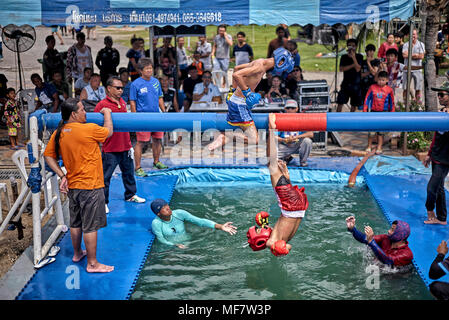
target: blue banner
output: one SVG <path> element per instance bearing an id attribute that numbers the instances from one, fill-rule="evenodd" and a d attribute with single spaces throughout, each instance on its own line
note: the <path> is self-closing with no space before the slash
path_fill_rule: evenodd
<path id="1" fill-rule="evenodd" d="M 380 20 L 389 21 L 394 18 L 405 20 L 413 14 L 415 0 L 283 0 L 125 0 L 10 0 L 0 2 L 0 20 L 3 26 L 12 23 L 20 25 L 26 23 L 34 26 L 40 25 L 89 26 L 98 25 L 102 26 L 139 25 L 149 26 L 210 25 L 263 24 L 276 25 L 280 23 L 305 25 L 312 24 L 316 26 L 322 24 L 376 22 Z"/>

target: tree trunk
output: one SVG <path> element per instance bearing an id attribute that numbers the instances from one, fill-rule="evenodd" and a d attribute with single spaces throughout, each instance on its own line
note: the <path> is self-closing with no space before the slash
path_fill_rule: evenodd
<path id="1" fill-rule="evenodd" d="M 425 55 L 426 61 L 424 70 L 425 88 L 425 93 L 426 111 L 438 111 L 438 102 L 436 92 L 431 90 L 431 87 L 435 87 L 437 85 L 436 80 L 437 80 L 434 56 L 434 52 L 436 47 L 437 36 L 441 12 L 448 2 L 447 0 L 424 0 L 421 2 L 425 13 L 425 19 L 426 27 L 425 25 L 424 43 L 426 51 Z"/>

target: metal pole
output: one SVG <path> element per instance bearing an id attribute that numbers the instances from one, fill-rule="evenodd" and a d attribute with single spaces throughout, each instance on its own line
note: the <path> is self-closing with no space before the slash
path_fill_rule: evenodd
<path id="1" fill-rule="evenodd" d="M 409 24 L 410 28 L 409 37 L 408 56 L 407 67 L 407 76 L 406 91 L 405 106 L 406 112 L 409 112 L 410 96 L 411 71 L 412 49 L 413 44 L 412 42 L 412 38 L 414 26 L 413 18 L 409 18 Z M 407 132 L 404 132 L 403 141 L 402 151 L 403 155 L 407 155 Z"/>
<path id="2" fill-rule="evenodd" d="M 149 43 L 150 59 L 152 60 L 153 64 L 154 65 L 155 65 L 154 56 L 153 40 L 154 36 L 154 30 L 153 26 L 150 26 L 149 29 Z"/>

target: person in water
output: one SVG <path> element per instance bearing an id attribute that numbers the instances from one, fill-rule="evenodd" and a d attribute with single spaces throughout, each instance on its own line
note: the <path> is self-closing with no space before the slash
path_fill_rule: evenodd
<path id="1" fill-rule="evenodd" d="M 293 186 L 290 180 L 289 172 L 286 163 L 278 159 L 275 128 L 276 128 L 276 115 L 273 113 L 269 113 L 269 135 L 267 147 L 268 166 L 272 185 L 276 194 L 281 211 L 281 215 L 272 230 L 268 225 L 268 212 L 259 212 L 256 216 L 256 223 L 262 228 L 251 227 L 247 233 L 248 242 L 251 248 L 256 251 L 269 247 L 272 253 L 276 256 L 280 256 L 287 255 L 293 247 L 288 243 L 295 235 L 309 205 L 307 197 L 304 191 L 304 187 Z"/>
<path id="2" fill-rule="evenodd" d="M 177 209 L 172 211 L 170 207 L 166 201 L 162 199 L 154 199 L 151 204 L 151 209 L 156 215 L 155 219 L 152 222 L 152 231 L 160 242 L 172 246 L 176 246 L 182 249 L 186 248 L 186 246 L 180 243 L 175 243 L 169 240 L 172 237 L 181 235 L 186 233 L 185 229 L 184 222 L 190 222 L 201 227 L 221 230 L 233 235 L 237 233 L 237 227 L 231 222 L 227 222 L 224 224 L 219 224 L 207 219 L 199 218 L 182 209 Z"/>
<path id="3" fill-rule="evenodd" d="M 400 220 L 395 220 L 386 234 L 374 235 L 373 229 L 369 226 L 365 226 L 365 234 L 356 229 L 355 224 L 355 216 L 349 216 L 346 220 L 348 231 L 352 233 L 353 236 L 356 240 L 369 246 L 379 261 L 387 265 L 394 266 L 405 266 L 413 262 L 413 254 L 410 248 L 409 249 L 407 239 L 410 234 L 410 227 L 408 223 Z"/>

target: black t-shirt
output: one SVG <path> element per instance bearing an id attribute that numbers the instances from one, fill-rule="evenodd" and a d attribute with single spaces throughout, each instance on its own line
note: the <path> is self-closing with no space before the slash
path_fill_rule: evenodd
<path id="1" fill-rule="evenodd" d="M 4 74 L 0 74 L 0 98 L 6 98 L 7 84 L 8 81 L 5 75 Z"/>
<path id="2" fill-rule="evenodd" d="M 365 88 L 369 88 L 369 86 L 375 83 L 375 77 L 370 73 L 369 75 L 365 77 L 361 77 L 361 86 Z M 361 67 L 361 72 L 362 74 L 370 71 L 368 65 L 367 60 L 363 60 Z M 379 67 L 380 65 L 380 61 L 379 59 L 375 59 L 371 61 L 371 66 L 374 67 Z"/>
<path id="3" fill-rule="evenodd" d="M 202 81 L 201 77 L 199 75 L 198 78 L 195 80 L 194 80 L 190 77 L 186 78 L 183 82 L 183 89 L 184 93 L 187 93 L 191 95 L 192 97 L 194 89 L 194 88 L 197 83 L 201 83 Z"/>
<path id="4" fill-rule="evenodd" d="M 116 67 L 119 65 L 120 61 L 120 55 L 118 50 L 114 48 L 102 48 L 98 53 L 96 59 L 96 64 L 99 68 L 102 73 L 109 74 L 116 74 Z"/>
<path id="5" fill-rule="evenodd" d="M 398 46 L 398 57 L 397 61 L 400 63 L 404 64 L 404 58 L 402 54 L 403 45 L 399 45 L 401 46 Z"/>
<path id="6" fill-rule="evenodd" d="M 342 85 L 343 84 L 348 85 L 360 85 L 361 77 L 361 72 L 357 72 L 354 67 L 349 70 L 344 72 L 343 81 Z M 340 67 L 352 65 L 353 64 L 353 60 L 348 54 L 344 54 L 341 58 L 340 63 Z M 362 65 L 363 61 L 363 57 L 362 55 L 357 53 L 356 56 L 357 61 L 359 65 Z"/>
<path id="7" fill-rule="evenodd" d="M 270 87 L 268 83 L 268 79 L 264 78 L 265 79 L 261 79 L 261 81 L 260 81 L 255 89 L 255 91 L 256 93 L 261 92 L 268 93 Z"/>

